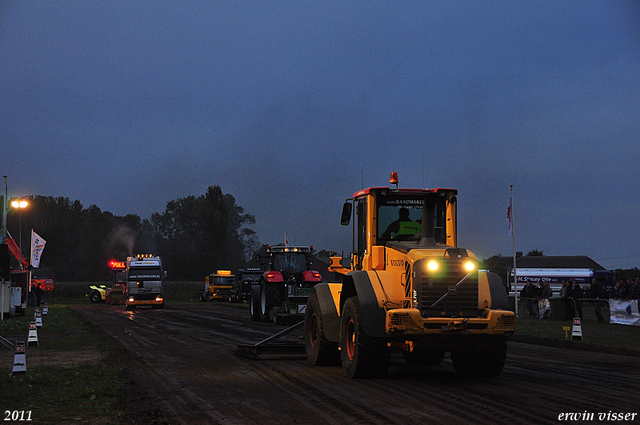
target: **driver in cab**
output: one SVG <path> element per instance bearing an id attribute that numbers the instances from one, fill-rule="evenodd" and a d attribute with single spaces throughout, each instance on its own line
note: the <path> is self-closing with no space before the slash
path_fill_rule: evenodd
<path id="1" fill-rule="evenodd" d="M 381 236 L 382 239 L 406 240 L 417 233 L 422 231 L 422 224 L 411 220 L 408 208 L 402 207 L 399 211 L 399 219 L 389 224 L 385 232 Z"/>

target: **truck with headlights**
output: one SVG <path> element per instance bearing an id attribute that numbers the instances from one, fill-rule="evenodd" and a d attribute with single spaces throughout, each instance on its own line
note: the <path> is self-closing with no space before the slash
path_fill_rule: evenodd
<path id="1" fill-rule="evenodd" d="M 167 273 L 163 269 L 161 257 L 150 254 L 139 254 L 136 256 L 127 258 L 125 273 L 126 287 L 126 299 L 125 303 L 127 309 L 133 309 L 139 306 L 151 306 L 154 308 L 164 308 L 163 281 Z"/>
<path id="2" fill-rule="evenodd" d="M 348 225 L 354 215 L 354 246 L 349 268 L 342 266 L 340 257 L 333 256 L 328 270 L 339 274 L 341 282 L 316 284 L 307 304 L 305 318 L 305 349 L 310 364 L 317 365 L 341 363 L 348 377 L 370 377 L 385 373 L 389 365 L 391 348 L 401 349 L 408 364 L 438 365 L 449 352 L 456 372 L 464 375 L 497 376 L 504 367 L 507 349 L 506 338 L 515 332 L 515 314 L 508 310 L 507 294 L 499 276 L 479 269 L 478 260 L 473 252 L 457 245 L 457 190 L 444 188 L 428 189 L 398 189 L 397 173 L 392 173 L 391 182 L 395 187 L 374 187 L 358 191 L 344 204 L 341 224 Z"/>
<path id="3" fill-rule="evenodd" d="M 204 290 L 200 292 L 199 297 L 200 301 L 226 301 L 230 300 L 231 292 L 236 282 L 236 276 L 229 270 L 218 270 L 205 278 Z"/>

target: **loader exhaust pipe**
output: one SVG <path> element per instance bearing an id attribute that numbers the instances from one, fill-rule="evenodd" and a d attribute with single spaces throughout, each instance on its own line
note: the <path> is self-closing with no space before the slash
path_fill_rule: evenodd
<path id="1" fill-rule="evenodd" d="M 436 200 L 435 196 L 426 196 L 423 202 L 422 217 L 422 232 L 420 241 L 417 246 L 424 247 L 432 247 L 437 245 L 437 244 L 434 238 L 434 225 Z"/>

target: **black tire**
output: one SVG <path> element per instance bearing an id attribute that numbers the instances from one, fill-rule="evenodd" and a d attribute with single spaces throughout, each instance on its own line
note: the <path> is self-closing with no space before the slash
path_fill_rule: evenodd
<path id="1" fill-rule="evenodd" d="M 337 342 L 332 342 L 326 339 L 324 331 L 322 315 L 316 292 L 309 297 L 306 305 L 304 331 L 305 349 L 309 365 L 324 366 L 340 365 L 340 353 Z"/>
<path id="2" fill-rule="evenodd" d="M 506 361 L 507 345 L 505 339 L 500 339 L 493 342 L 489 347 L 472 350 L 453 351 L 451 354 L 453 365 L 457 373 L 463 376 L 478 377 L 497 377 L 502 371 Z"/>
<path id="3" fill-rule="evenodd" d="M 261 317 L 263 321 L 270 321 L 269 313 L 273 308 L 282 305 L 281 299 L 280 288 L 278 284 L 271 284 L 264 282 L 263 283 L 260 288 L 260 309 Z"/>
<path id="4" fill-rule="evenodd" d="M 342 365 L 348 377 L 361 378 L 377 377 L 382 376 L 386 373 L 389 366 L 390 358 L 390 352 L 389 348 L 384 340 L 369 337 L 364 333 L 363 326 L 361 319 L 361 311 L 359 301 L 357 297 L 350 297 L 345 303 L 342 310 L 340 341 L 340 349 Z"/>
<path id="5" fill-rule="evenodd" d="M 101 295 L 98 291 L 94 290 L 90 293 L 89 299 L 90 298 L 91 303 L 98 303 L 102 301 L 102 299 Z"/>
<path id="6" fill-rule="evenodd" d="M 403 351 L 403 356 L 408 365 L 415 366 L 434 366 L 439 365 L 442 361 L 444 357 L 445 353 L 441 351 L 429 350 L 428 348 L 420 346 L 415 346 L 413 351 Z"/>
<path id="7" fill-rule="evenodd" d="M 259 288 L 254 288 L 252 287 L 249 298 L 250 308 L 250 317 L 252 321 L 260 321 L 261 317 L 259 305 Z"/>
<path id="8" fill-rule="evenodd" d="M 151 308 L 158 309 L 162 309 L 164 308 L 164 304 L 156 304 L 151 306 L 153 307 Z"/>

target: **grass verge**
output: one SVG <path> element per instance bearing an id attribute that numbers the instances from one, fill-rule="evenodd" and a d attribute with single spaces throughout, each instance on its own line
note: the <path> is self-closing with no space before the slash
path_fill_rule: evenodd
<path id="1" fill-rule="evenodd" d="M 120 424 L 165 423 L 159 410 L 140 411 L 140 400 L 146 397 L 136 387 L 124 360 L 130 355 L 121 345 L 111 339 L 98 327 L 81 319 L 64 305 L 49 306 L 49 314 L 43 317 L 43 327 L 38 330 L 39 346 L 27 346 L 27 373 L 12 375 L 14 353 L 0 345 L 0 358 L 2 362 L 0 369 L 0 412 L 3 420 L 8 417 L 6 412 L 24 412 L 24 418 L 30 411 L 30 417 L 34 423 L 51 424 Z M 28 308 L 26 315 L 7 319 L 0 323 L 0 335 L 13 342 L 27 340 L 29 324 L 34 314 L 34 308 Z"/>
<path id="2" fill-rule="evenodd" d="M 612 353 L 625 355 L 640 356 L 640 347 L 638 343 L 640 336 L 640 327 L 610 324 L 607 310 L 603 309 L 604 323 L 598 323 L 595 313 L 594 305 L 584 304 L 583 309 L 583 319 L 581 320 L 582 340 L 572 340 L 573 321 L 541 320 L 534 318 L 527 318 L 523 313 L 516 319 L 516 332 L 512 340 L 560 347 Z"/>

